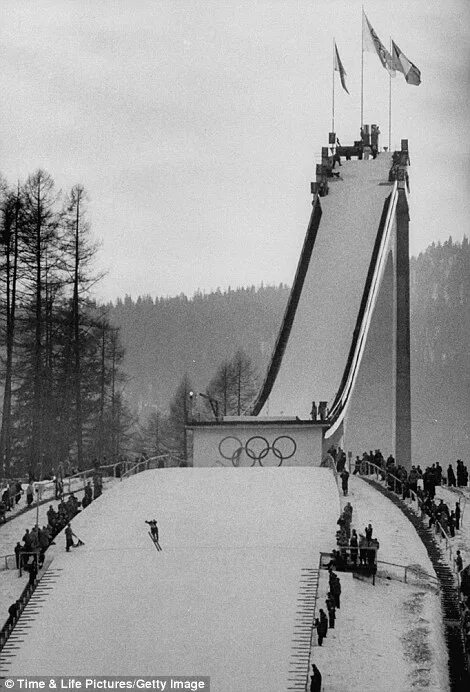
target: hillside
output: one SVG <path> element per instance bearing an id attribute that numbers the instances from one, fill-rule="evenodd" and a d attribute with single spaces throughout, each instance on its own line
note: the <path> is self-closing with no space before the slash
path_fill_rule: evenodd
<path id="1" fill-rule="evenodd" d="M 139 297 L 135 302 L 128 296 L 109 307 L 109 318 L 120 328 L 122 341 L 126 351 L 124 366 L 129 378 L 126 388 L 126 396 L 137 409 L 153 404 L 160 409 L 165 409 L 183 375 L 188 374 L 195 391 L 204 391 L 221 361 L 232 357 L 238 348 L 243 348 L 250 357 L 259 372 L 263 372 L 269 359 L 289 293 L 289 288 L 282 284 L 276 287 L 254 287 L 230 289 L 222 293 L 219 289 L 211 294 L 196 294 L 190 299 L 184 295 L 153 300 L 150 296 Z"/>

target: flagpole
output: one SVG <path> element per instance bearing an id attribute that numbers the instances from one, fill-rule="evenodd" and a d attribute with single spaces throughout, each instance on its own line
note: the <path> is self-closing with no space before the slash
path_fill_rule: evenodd
<path id="1" fill-rule="evenodd" d="M 333 61 L 332 84 L 332 132 L 335 132 L 335 38 L 333 38 Z"/>
<path id="2" fill-rule="evenodd" d="M 391 150 L 391 140 L 392 120 L 392 74 L 389 69 L 389 153 Z M 390 35 L 390 55 L 392 55 L 392 40 Z M 393 61 L 392 64 L 393 66 Z"/>
<path id="3" fill-rule="evenodd" d="M 363 29 L 364 23 L 364 9 L 362 5 L 362 11 L 361 34 L 361 133 L 363 126 L 363 93 L 364 71 L 364 33 Z"/>

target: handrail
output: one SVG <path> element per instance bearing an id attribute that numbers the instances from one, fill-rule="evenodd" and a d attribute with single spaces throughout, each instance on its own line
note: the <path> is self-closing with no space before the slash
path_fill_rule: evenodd
<path id="1" fill-rule="evenodd" d="M 415 567 L 411 565 L 404 565 L 381 560 L 377 560 L 377 565 L 382 564 L 400 568 L 404 570 L 404 582 L 407 583 L 407 573 L 412 572 L 418 575 L 418 576 L 422 576 L 430 580 L 439 586 L 440 583 L 438 578 L 434 575 L 432 575 L 420 568 Z"/>
<path id="2" fill-rule="evenodd" d="M 141 470 L 148 470 L 150 463 L 160 459 L 170 458 L 170 454 L 164 454 L 146 459 L 136 463 L 129 469 L 125 473 L 121 475 L 121 482 L 125 478 L 127 478 L 132 475 L 138 474 L 137 468 L 144 466 L 145 468 Z"/>

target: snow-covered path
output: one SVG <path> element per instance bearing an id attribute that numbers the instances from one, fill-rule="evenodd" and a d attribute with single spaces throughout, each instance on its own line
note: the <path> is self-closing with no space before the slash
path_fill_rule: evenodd
<path id="1" fill-rule="evenodd" d="M 48 524 L 47 512 L 51 504 L 56 510 L 59 502 L 51 498 L 51 501 L 38 506 L 38 515 L 36 506 L 28 511 L 13 517 L 7 523 L 0 525 L 0 556 L 13 554 L 16 543 L 21 541 L 26 529 L 30 530 L 35 525 L 37 516 L 40 527 Z M 0 570 L 0 628 L 8 616 L 8 606 L 18 598 L 27 582 L 29 575 L 25 573 L 20 578 L 16 569 L 4 570 L 4 560 Z M 103 479 L 103 491 L 108 489 L 120 481 L 113 478 Z M 83 491 L 76 491 L 76 496 L 80 501 L 83 496 Z M 8 564 L 13 564 L 12 558 Z"/>
<path id="2" fill-rule="evenodd" d="M 340 574 L 343 592 L 341 609 L 337 613 L 336 628 L 329 633 L 322 647 L 314 646 L 312 658 L 322 672 L 325 692 L 406 692 L 423 689 L 434 692 L 444 692 L 448 689 L 447 653 L 443 633 L 442 615 L 439 595 L 434 587 L 414 586 L 393 580 L 377 579 L 375 588 L 369 583 L 354 579 L 348 574 Z M 419 565 L 428 573 L 433 575 L 434 571 L 425 549 L 414 528 L 396 506 L 360 479 L 351 477 L 349 499 L 353 507 L 353 527 L 362 534 L 369 521 L 374 526 L 374 534 L 380 541 L 379 560 L 406 565 Z M 319 607 L 323 608 L 328 586 L 326 575 L 321 579 L 321 595 Z"/>
<path id="3" fill-rule="evenodd" d="M 55 583 L 14 657 L 6 665 L 8 674 L 68 674 L 211 675 L 212 692 L 280 692 L 286 691 L 301 568 L 318 566 L 318 553 L 332 546 L 340 505 L 331 471 L 316 468 L 241 469 L 169 469 L 140 473 L 103 495 L 73 521 L 73 528 L 86 545 L 66 555 L 62 544 L 53 546 Z M 159 521 L 162 552 L 157 552 L 149 538 L 144 520 L 155 517 Z"/>

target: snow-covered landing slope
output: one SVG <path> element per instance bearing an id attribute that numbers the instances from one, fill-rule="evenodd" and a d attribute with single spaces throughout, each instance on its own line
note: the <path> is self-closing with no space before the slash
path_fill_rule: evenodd
<path id="1" fill-rule="evenodd" d="M 170 469 L 144 472 L 130 479 L 97 500 L 72 523 L 74 531 L 86 545 L 66 554 L 62 535 L 57 538 L 53 568 L 59 571 L 55 583 L 18 650 L 6 669 L 9 675 L 83 675 L 89 674 L 140 675 L 211 675 L 212 692 L 268 692 L 285 690 L 301 568 L 318 566 L 318 551 L 332 549 L 340 504 L 334 480 L 329 470 L 305 468 L 249 469 Z M 155 518 L 159 521 L 162 552 L 157 552 L 147 533 L 146 519 Z"/>

